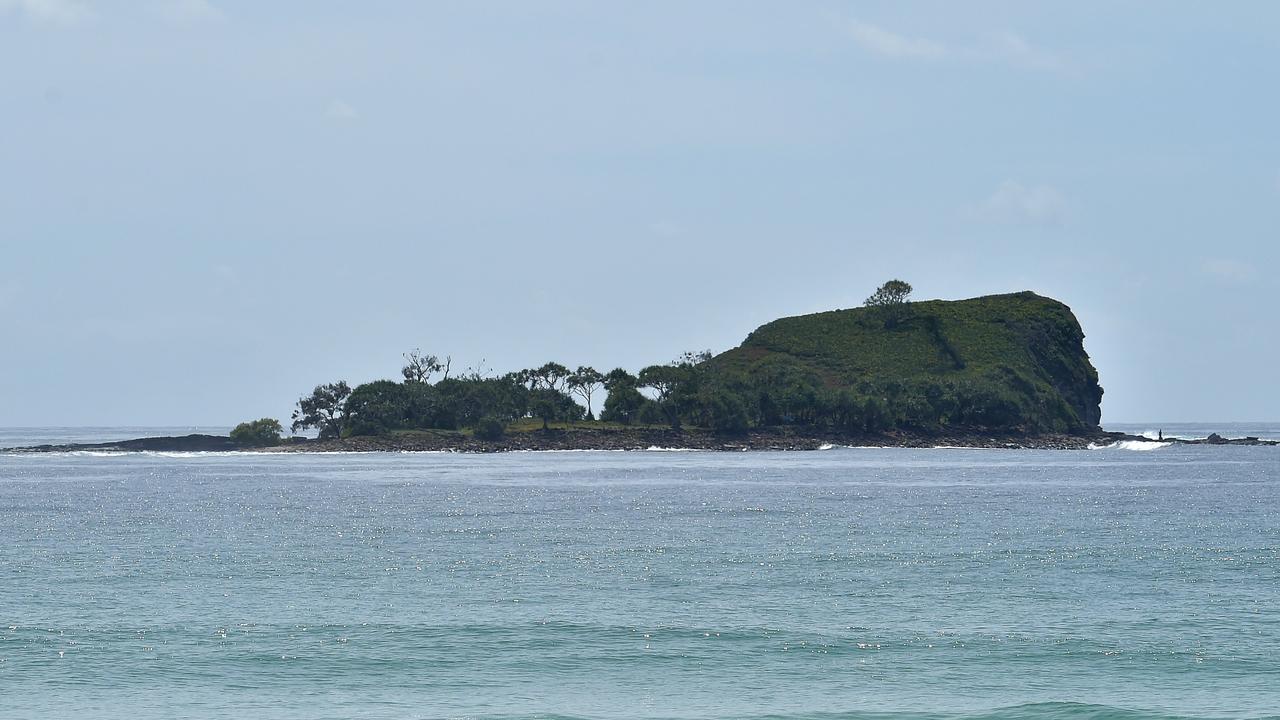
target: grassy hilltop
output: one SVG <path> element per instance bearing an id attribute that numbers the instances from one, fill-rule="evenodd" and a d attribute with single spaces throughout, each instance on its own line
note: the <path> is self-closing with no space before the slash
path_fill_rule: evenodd
<path id="1" fill-rule="evenodd" d="M 791 376 L 826 390 L 882 399 L 891 418 L 885 423 L 893 426 L 1014 427 L 1033 432 L 1080 432 L 1098 428 L 1102 390 L 1082 343 L 1084 335 L 1077 320 L 1064 303 L 1028 292 L 953 301 L 927 301 L 908 304 L 901 318 L 889 324 L 877 308 L 864 307 L 779 319 L 757 329 L 739 346 L 708 361 L 709 370 L 751 385 L 770 384 L 768 378 Z"/>

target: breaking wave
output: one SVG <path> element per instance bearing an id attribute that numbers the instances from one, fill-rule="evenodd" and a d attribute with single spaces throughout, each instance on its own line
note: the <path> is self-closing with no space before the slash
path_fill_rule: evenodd
<path id="1" fill-rule="evenodd" d="M 1093 444 L 1088 445 L 1090 450 L 1106 450 L 1110 449 L 1136 451 L 1152 451 L 1167 447 L 1174 443 L 1168 442 L 1128 440 L 1122 440 L 1112 443 L 1103 445 Z"/>

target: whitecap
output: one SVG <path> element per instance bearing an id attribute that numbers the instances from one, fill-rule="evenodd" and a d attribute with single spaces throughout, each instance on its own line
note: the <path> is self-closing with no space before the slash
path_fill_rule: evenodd
<path id="1" fill-rule="evenodd" d="M 1091 450 L 1114 449 L 1136 451 L 1152 451 L 1167 447 L 1173 443 L 1167 442 L 1126 440 L 1122 440 L 1116 442 L 1104 445 L 1100 445 L 1092 443 L 1087 447 Z"/>

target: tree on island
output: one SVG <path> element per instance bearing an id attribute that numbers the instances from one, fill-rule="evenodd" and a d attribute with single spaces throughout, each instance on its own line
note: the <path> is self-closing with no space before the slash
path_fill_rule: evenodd
<path id="1" fill-rule="evenodd" d="M 524 371 L 524 377 L 529 384 L 531 390 L 545 389 L 557 392 L 562 392 L 562 387 L 573 373 L 566 366 L 555 362 L 549 362 L 538 368 Z"/>
<path id="2" fill-rule="evenodd" d="M 653 389 L 656 395 L 656 401 L 663 411 L 671 427 L 678 430 L 681 426 L 681 417 L 690 400 L 698 392 L 700 372 L 699 366 L 711 358 L 710 350 L 698 352 L 686 352 L 670 364 L 650 366 L 642 369 L 638 376 L 638 387 Z"/>
<path id="3" fill-rule="evenodd" d="M 543 421 L 542 430 L 549 430 L 549 422 L 576 422 L 583 419 L 583 408 L 568 396 L 561 392 L 547 388 L 541 387 L 528 391 L 528 407 L 532 416 L 539 418 Z"/>
<path id="4" fill-rule="evenodd" d="M 626 425 L 630 425 L 639 419 L 641 410 L 648 403 L 654 403 L 638 391 L 634 384 L 616 384 L 609 388 L 607 396 L 599 419 L 606 422 L 616 422 Z"/>
<path id="5" fill-rule="evenodd" d="M 592 397 L 595 391 L 601 388 L 605 381 L 605 376 L 590 366 L 581 366 L 567 378 L 567 386 L 570 392 L 582 398 L 587 405 L 587 419 L 595 419 L 592 410 Z"/>
<path id="6" fill-rule="evenodd" d="M 617 368 L 604 375 L 602 381 L 605 390 L 612 393 L 616 387 L 624 387 L 622 386 L 636 387 L 638 383 L 636 376 L 622 368 Z"/>
<path id="7" fill-rule="evenodd" d="M 353 389 L 346 400 L 344 430 L 351 435 L 371 435 L 382 434 L 393 429 L 411 414 L 411 406 L 416 402 L 426 399 L 415 395 L 416 390 L 435 390 L 432 386 L 415 382 L 397 383 L 390 380 L 379 380 L 360 385 Z M 414 407 L 412 412 L 422 412 L 421 408 Z"/>
<path id="8" fill-rule="evenodd" d="M 894 279 L 885 283 L 879 288 L 864 302 L 864 306 L 873 309 L 883 320 L 886 328 L 893 328 L 905 317 L 909 309 L 909 297 L 912 291 L 912 286 L 905 281 Z"/>
<path id="9" fill-rule="evenodd" d="M 653 365 L 641 369 L 638 375 L 637 387 L 652 390 L 657 402 L 662 404 L 674 393 L 684 375 L 681 368 L 671 365 Z"/>
<path id="10" fill-rule="evenodd" d="M 247 447 L 262 447 L 280 444 L 283 430 L 280 422 L 273 418 L 263 418 L 254 421 L 241 423 L 232 430 L 229 435 L 232 442 L 238 446 Z"/>
<path id="11" fill-rule="evenodd" d="M 713 353 L 709 350 L 701 351 L 684 351 L 671 365 L 681 367 L 690 367 L 698 365 L 708 361 L 713 357 Z"/>
<path id="12" fill-rule="evenodd" d="M 656 403 L 638 391 L 639 380 L 636 376 L 622 368 L 616 368 L 603 376 L 602 383 L 607 393 L 600 417 L 604 422 L 616 422 L 628 425 L 639 420 L 643 410 L 647 407 L 656 407 Z"/>
<path id="13" fill-rule="evenodd" d="M 447 355 L 443 363 L 437 355 L 423 354 L 420 349 L 415 349 L 403 355 L 406 363 L 401 372 L 405 382 L 427 383 L 432 375 L 437 372 L 444 371 L 444 379 L 448 379 L 449 367 L 452 358 Z"/>
<path id="14" fill-rule="evenodd" d="M 341 437 L 346 418 L 346 402 L 351 393 L 351 389 L 344 380 L 338 382 L 316 386 L 311 395 L 297 400 L 298 409 L 293 412 L 291 429 L 294 433 L 301 429 L 314 428 L 319 429 L 319 438 L 324 439 Z"/>
<path id="15" fill-rule="evenodd" d="M 527 415 L 543 419 L 543 429 L 549 429 L 549 422 L 570 422 L 582 420 L 584 414 L 583 409 L 570 396 L 570 379 L 575 374 L 567 367 L 557 362 L 547 362 L 543 366 L 509 373 L 495 380 L 520 391 L 526 401 Z"/>

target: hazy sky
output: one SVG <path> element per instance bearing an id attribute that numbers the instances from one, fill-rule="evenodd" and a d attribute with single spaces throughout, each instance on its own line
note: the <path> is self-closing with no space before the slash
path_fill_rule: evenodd
<path id="1" fill-rule="evenodd" d="M 768 2 L 377 2 L 185 0 L 0 0 L 0 425 L 227 424 L 264 415 L 286 418 L 295 400 L 318 382 L 396 377 L 402 352 L 415 347 L 504 371 L 546 361 L 637 369 L 692 349 L 726 350 L 771 318 L 859 304 L 884 279 L 903 277 L 922 298 L 955 298 L 1029 289 L 1063 300 L 1078 313 L 1105 390 L 1104 422 L 1280 419 L 1278 283 L 1280 212 L 1280 3 Z"/>

